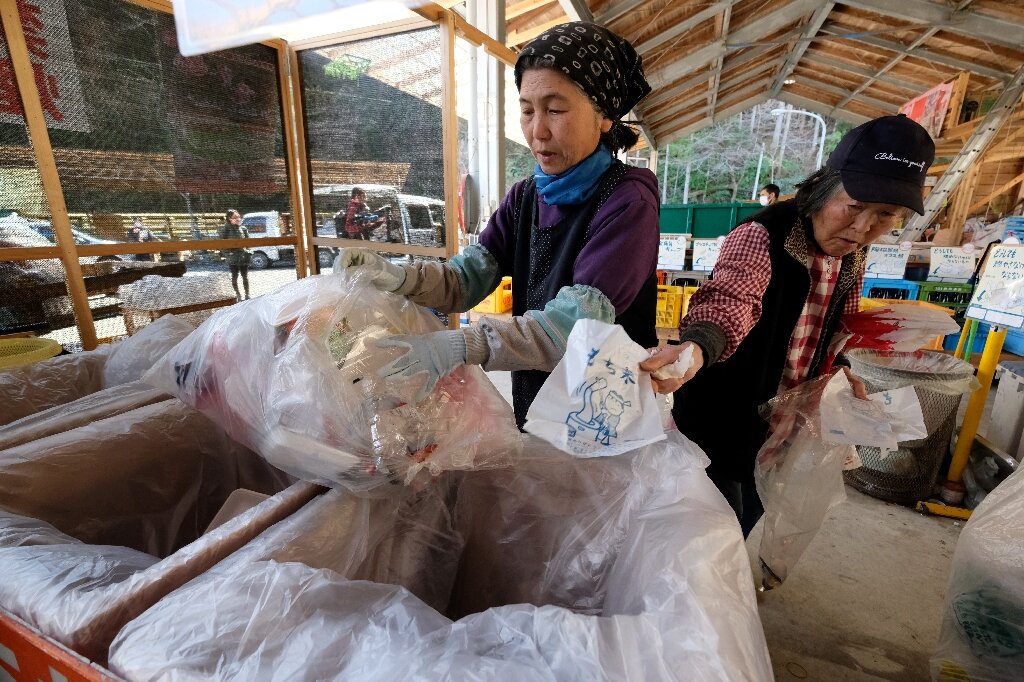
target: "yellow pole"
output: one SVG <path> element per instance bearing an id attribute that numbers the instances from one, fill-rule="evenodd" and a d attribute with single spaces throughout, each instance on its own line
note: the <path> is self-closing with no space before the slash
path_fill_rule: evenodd
<path id="1" fill-rule="evenodd" d="M 963 359 L 966 341 L 970 335 L 973 325 L 977 324 L 973 319 L 966 319 L 960 335 L 958 341 L 953 357 Z"/>
<path id="2" fill-rule="evenodd" d="M 1007 329 L 992 327 L 987 338 L 977 372 L 977 377 L 981 385 L 971 396 L 967 406 L 949 471 L 948 480 L 956 482 L 960 481 L 970 453 L 984 409 L 988 394 L 1001 353 Z"/>

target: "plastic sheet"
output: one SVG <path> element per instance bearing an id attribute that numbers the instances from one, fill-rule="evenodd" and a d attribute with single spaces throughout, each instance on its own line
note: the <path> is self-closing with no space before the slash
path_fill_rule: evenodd
<path id="1" fill-rule="evenodd" d="M 511 468 L 445 474 L 430 486 L 382 499 L 358 498 L 340 488 L 311 503 L 301 513 L 265 533 L 243 551 L 167 597 L 123 629 L 111 647 L 110 668 L 131 680 L 252 679 L 325 680 L 770 680 L 772 672 L 754 598 L 752 577 L 736 517 L 705 474 L 706 457 L 689 441 L 677 436 L 616 458 L 576 459 L 532 438 Z"/>
<path id="2" fill-rule="evenodd" d="M 51 407 L 0 427 L 0 451 L 9 448 L 80 427 L 125 412 L 168 399 L 169 395 L 142 382 L 132 382 L 96 391 L 71 402 Z"/>
<path id="3" fill-rule="evenodd" d="M 755 465 L 755 480 L 758 493 L 765 510 L 761 544 L 759 550 L 763 587 L 770 590 L 784 581 L 819 529 L 829 509 L 846 499 L 842 475 L 844 463 L 856 455 L 850 444 L 835 444 L 824 441 L 820 419 L 822 399 L 830 380 L 846 381 L 841 373 L 831 377 L 823 377 L 807 382 L 775 397 L 762 408 L 771 424 L 771 433 L 759 452 Z"/>
<path id="4" fill-rule="evenodd" d="M 842 316 L 842 331 L 852 335 L 846 344 L 846 348 L 867 348 L 892 351 L 914 351 L 932 341 L 937 337 L 959 332 L 960 328 L 945 310 L 894 303 L 883 307 L 871 309 Z"/>
<path id="5" fill-rule="evenodd" d="M 1024 664 L 1024 545 L 1021 541 L 1021 530 L 1024 526 L 1024 470 L 1019 470 L 1003 482 L 981 502 L 960 534 L 954 554 L 937 647 L 931 660 L 933 680 L 970 680 L 974 682 L 1000 682 L 1020 679 Z"/>
<path id="6" fill-rule="evenodd" d="M 0 606 L 26 620 L 46 634 L 96 661 L 104 662 L 110 642 L 123 625 L 172 590 L 205 571 L 273 523 L 287 516 L 312 497 L 318 488 L 307 483 L 297 483 L 163 560 L 125 547 L 85 544 L 42 521 L 0 511 L 0 574 L 6 577 L 0 584 Z"/>
<path id="7" fill-rule="evenodd" d="M 0 451 L 0 508 L 47 522 L 88 544 L 121 545 L 162 557 L 198 537 L 234 488 L 242 487 L 262 492 L 276 492 L 291 482 L 289 478 L 228 437 L 204 416 L 173 399 L 134 409 L 90 424 Z"/>
<path id="8" fill-rule="evenodd" d="M 102 373 L 109 347 L 104 345 L 93 351 L 60 356 L 31 364 L 0 370 L 0 426 L 54 406 L 70 402 L 102 388 Z"/>
<path id="9" fill-rule="evenodd" d="M 395 333 L 424 333 L 441 329 L 438 319 L 403 298 L 374 289 L 367 273 L 354 269 L 330 275 L 305 278 L 264 296 L 219 311 L 156 364 L 144 380 L 174 394 L 214 419 L 235 439 L 253 448 L 271 463 L 306 480 L 364 491 L 392 482 L 409 482 L 424 468 L 435 474 L 444 470 L 501 465 L 519 438 L 509 407 L 478 367 L 462 367 L 440 381 L 423 404 L 412 404 L 420 382 L 392 383 L 377 378 L 376 371 L 398 355 L 398 349 L 377 349 L 376 341 Z"/>
<path id="10" fill-rule="evenodd" d="M 194 327 L 186 321 L 173 315 L 165 315 L 150 323 L 137 334 L 113 343 L 103 369 L 103 384 L 104 388 L 139 380 L 165 353 L 194 331 Z"/>

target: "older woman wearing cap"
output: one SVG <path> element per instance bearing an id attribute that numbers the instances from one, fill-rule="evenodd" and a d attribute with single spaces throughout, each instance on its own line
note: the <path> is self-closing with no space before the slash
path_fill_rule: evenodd
<path id="1" fill-rule="evenodd" d="M 521 127 L 537 163 L 533 176 L 512 186 L 478 241 L 446 264 L 425 261 L 399 267 L 365 249 L 345 249 L 339 264 L 373 268 L 375 286 L 444 312 L 465 311 L 482 301 L 506 275 L 513 277 L 513 318 L 506 320 L 485 318 L 476 326 L 415 337 L 397 337 L 391 342 L 408 350 L 383 372 L 397 378 L 427 375 L 421 396 L 425 396 L 437 379 L 464 363 L 479 364 L 487 370 L 512 370 L 514 412 L 519 426 L 546 377 L 565 351 L 567 337 L 578 318 L 589 318 L 621 324 L 634 340 L 648 348 L 657 344 L 655 326 L 659 204 L 656 178 L 649 170 L 629 167 L 614 159 L 614 153 L 634 146 L 638 135 L 619 120 L 650 92 L 639 56 L 627 41 L 597 24 L 574 22 L 556 26 L 527 45 L 516 60 L 515 79 L 520 95 Z"/>
<path id="2" fill-rule="evenodd" d="M 926 173 L 934 157 L 934 144 L 924 128 L 903 115 L 874 119 L 845 134 L 824 167 L 799 184 L 796 198 L 770 205 L 734 229 L 725 239 L 710 281 L 695 293 L 681 325 L 682 345 L 662 349 L 640 367 L 650 372 L 675 360 L 686 345 L 693 344 L 695 361 L 684 378 L 654 382 L 660 392 L 676 391 L 673 412 L 678 428 L 705 450 L 712 462 L 707 472 L 735 509 L 746 535 L 763 513 L 753 482 L 754 460 L 767 435 L 769 425 L 758 415 L 758 406 L 777 394 L 814 377 L 831 364 L 830 346 L 843 314 L 857 312 L 863 281 L 867 246 L 889 232 L 909 210 L 923 213 L 922 190 Z M 854 389 L 864 398 L 863 384 L 856 380 Z"/>

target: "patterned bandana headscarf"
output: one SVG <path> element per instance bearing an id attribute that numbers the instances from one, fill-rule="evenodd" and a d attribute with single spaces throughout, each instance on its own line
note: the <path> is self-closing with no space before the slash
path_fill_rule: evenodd
<path id="1" fill-rule="evenodd" d="M 644 76 L 641 58 L 627 40 L 596 24 L 585 22 L 572 22 L 556 26 L 532 41 L 519 54 L 515 68 L 515 81 L 518 89 L 521 85 L 524 57 L 538 57 L 564 73 L 581 87 L 610 119 L 616 122 L 652 91 Z"/>

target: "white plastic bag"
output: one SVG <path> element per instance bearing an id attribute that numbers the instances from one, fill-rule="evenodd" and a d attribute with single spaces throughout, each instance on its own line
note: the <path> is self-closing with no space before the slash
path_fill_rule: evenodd
<path id="1" fill-rule="evenodd" d="M 422 380 L 386 383 L 375 372 L 401 353 L 397 348 L 377 348 L 376 342 L 390 335 L 428 333 L 442 328 L 437 318 L 400 296 L 378 291 L 369 282 L 369 275 L 357 268 L 323 276 L 307 277 L 256 299 L 222 309 L 158 362 L 144 380 L 173 394 L 218 422 L 234 439 L 252 448 L 275 466 L 309 481 L 363 491 L 393 482 L 410 482 L 418 472 L 500 465 L 519 439 L 510 408 L 478 367 L 461 367 L 440 381 L 423 404 L 413 404 Z"/>
<path id="2" fill-rule="evenodd" d="M 622 327 L 584 318 L 575 324 L 568 340 L 565 354 L 542 387 L 528 411 L 525 430 L 542 438 L 565 452 L 583 457 L 592 457 L 616 455 L 665 439 L 659 408 L 648 374 L 640 371 L 638 364 L 649 357 L 647 351 L 630 339 Z"/>
<path id="3" fill-rule="evenodd" d="M 1007 680 L 1019 680 L 1024 669 L 1024 544 L 1020 541 L 1024 522 L 1024 470 L 1019 470 L 997 486 L 974 511 L 959 537 L 953 558 L 937 646 L 931 661 L 933 680 L 970 680 L 974 682 L 1001 682 Z"/>
<path id="4" fill-rule="evenodd" d="M 138 333 L 125 339 L 113 343 L 103 370 L 103 387 L 107 388 L 139 380 L 165 353 L 195 330 L 194 326 L 182 318 L 172 315 L 164 315 L 146 326 Z"/>

